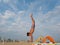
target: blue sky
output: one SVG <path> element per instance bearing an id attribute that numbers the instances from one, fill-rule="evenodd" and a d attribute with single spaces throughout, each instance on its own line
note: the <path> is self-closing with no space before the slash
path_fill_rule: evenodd
<path id="1" fill-rule="evenodd" d="M 26 33 L 30 31 L 31 25 L 31 20 L 29 14 L 32 13 L 33 13 L 33 16 L 35 20 L 36 24 L 35 31 L 33 35 L 35 40 L 36 39 L 40 36 L 43 35 L 44 36 L 49 35 L 53 37 L 57 42 L 60 41 L 59 38 L 60 40 L 60 35 L 59 37 L 60 33 L 60 0 L 0 0 L 0 36 L 4 38 L 18 39 L 23 40 L 27 40 L 28 38 L 26 35 Z"/>

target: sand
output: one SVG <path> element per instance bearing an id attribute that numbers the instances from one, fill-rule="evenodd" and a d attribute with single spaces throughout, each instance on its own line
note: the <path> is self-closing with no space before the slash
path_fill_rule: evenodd
<path id="1" fill-rule="evenodd" d="M 21 41 L 19 42 L 6 42 L 4 43 L 0 42 L 0 45 L 32 45 L 32 43 L 30 42 Z"/>

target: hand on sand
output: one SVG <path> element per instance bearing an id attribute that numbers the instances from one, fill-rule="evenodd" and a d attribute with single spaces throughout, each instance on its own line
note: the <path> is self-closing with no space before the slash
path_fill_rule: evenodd
<path id="1" fill-rule="evenodd" d="M 33 42 L 31 40 L 27 40 L 27 42 Z"/>

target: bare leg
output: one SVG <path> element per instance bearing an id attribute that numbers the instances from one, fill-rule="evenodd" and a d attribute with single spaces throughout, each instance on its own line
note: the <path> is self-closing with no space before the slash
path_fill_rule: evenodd
<path id="1" fill-rule="evenodd" d="M 32 15 L 32 13 L 30 16 L 32 21 L 32 25 L 30 30 L 30 34 L 31 32 L 33 34 L 35 27 L 35 21 Z"/>
<path id="2" fill-rule="evenodd" d="M 33 14 L 30 15 L 32 22 L 32 26 L 35 25 L 35 21 L 32 15 Z"/>

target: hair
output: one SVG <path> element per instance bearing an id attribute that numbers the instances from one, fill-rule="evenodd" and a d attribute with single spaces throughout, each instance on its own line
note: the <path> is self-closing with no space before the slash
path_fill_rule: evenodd
<path id="1" fill-rule="evenodd" d="M 27 32 L 27 36 L 29 36 L 29 34 L 31 33 Z"/>

